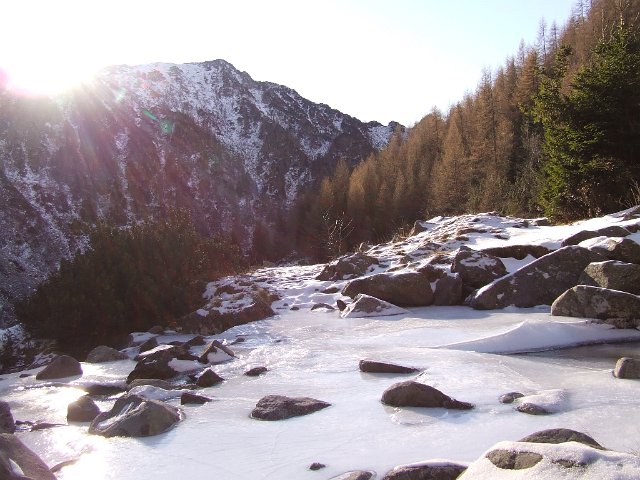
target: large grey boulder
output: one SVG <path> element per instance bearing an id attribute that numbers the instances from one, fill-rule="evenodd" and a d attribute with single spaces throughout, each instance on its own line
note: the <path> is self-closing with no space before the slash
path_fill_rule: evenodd
<path id="1" fill-rule="evenodd" d="M 365 294 L 391 303 L 398 306 L 425 306 L 430 305 L 433 301 L 433 293 L 429 282 L 426 276 L 418 272 L 404 272 L 392 274 L 382 273 L 363 278 L 350 281 L 343 290 L 341 294 L 354 298 L 359 294 Z"/>
<path id="2" fill-rule="evenodd" d="M 628 357 L 623 357 L 618 360 L 616 364 L 614 369 L 613 374 L 616 378 L 627 379 L 640 379 L 640 360 Z"/>
<path id="3" fill-rule="evenodd" d="M 419 464 L 415 464 L 403 466 L 398 466 L 387 472 L 382 480 L 455 480 L 466 470 L 467 466 L 451 462 L 437 461 L 427 462 Z"/>
<path id="4" fill-rule="evenodd" d="M 618 290 L 638 295 L 640 292 L 640 265 L 622 262 L 613 260 L 591 263 L 585 269 L 579 279 L 579 284 Z"/>
<path id="5" fill-rule="evenodd" d="M 602 261 L 603 257 L 598 254 L 578 246 L 567 246 L 546 255 L 524 266 L 513 273 L 505 276 L 484 287 L 470 297 L 470 305 L 477 309 L 497 309 L 512 305 L 519 307 L 530 307 L 542 304 L 551 305 L 556 298 L 568 289 L 576 285 L 581 274 L 587 265 L 594 262 Z"/>
<path id="6" fill-rule="evenodd" d="M 135 395 L 128 395 L 118 399 L 111 410 L 100 414 L 93 420 L 89 428 L 89 433 L 100 435 L 106 437 L 120 436 L 131 437 L 141 437 L 157 435 L 166 431 L 180 421 L 180 412 L 178 408 L 166 404 L 162 402 L 148 399 Z"/>
<path id="7" fill-rule="evenodd" d="M 624 292 L 596 287 L 579 285 L 567 290 L 553 302 L 551 309 L 551 315 L 599 319 L 618 328 L 634 328 L 640 325 L 640 296 Z"/>
<path id="8" fill-rule="evenodd" d="M 16 429 L 15 422 L 9 404 L 5 401 L 0 400 L 0 433 L 14 433 Z"/>
<path id="9" fill-rule="evenodd" d="M 467 247 L 463 246 L 454 254 L 451 271 L 459 274 L 464 284 L 474 288 L 480 288 L 507 274 L 507 271 L 503 263 L 499 258 L 480 251 L 473 250 Z"/>
<path id="10" fill-rule="evenodd" d="M 640 244 L 628 238 L 613 237 L 611 238 L 593 239 L 580 244 L 592 251 L 600 254 L 604 257 L 611 260 L 617 260 L 628 263 L 640 264 Z"/>
<path id="11" fill-rule="evenodd" d="M 102 345 L 96 347 L 87 355 L 86 362 L 91 363 L 99 363 L 115 361 L 125 360 L 129 358 L 126 354 L 115 349 L 107 346 Z"/>
<path id="12" fill-rule="evenodd" d="M 532 443 L 540 443 L 557 444 L 569 442 L 577 442 L 598 449 L 605 450 L 602 446 L 590 436 L 574 430 L 562 428 L 555 428 L 536 432 L 525 437 L 519 440 L 519 442 Z"/>
<path id="13" fill-rule="evenodd" d="M 298 416 L 307 415 L 331 406 L 331 404 L 323 401 L 307 397 L 290 397 L 278 395 L 268 395 L 259 400 L 252 412 L 251 417 L 256 419 L 273 421 L 286 419 Z"/>
<path id="14" fill-rule="evenodd" d="M 92 399 L 88 396 L 84 396 L 68 405 L 67 412 L 67 421 L 72 422 L 91 422 L 101 413 L 100 409 Z"/>
<path id="15" fill-rule="evenodd" d="M 0 435 L 0 469 L 0 478 L 8 480 L 56 480 L 56 476 L 51 471 L 41 458 L 20 441 L 18 437 L 12 434 L 4 433 Z M 8 460 L 9 459 L 17 464 L 22 471 L 24 475 L 17 474 Z"/>
<path id="16" fill-rule="evenodd" d="M 446 395 L 442 392 L 428 385 L 413 381 L 404 381 L 392 385 L 383 392 L 381 401 L 386 405 L 397 407 L 415 407 L 440 408 L 464 410 L 473 409 L 473 404 L 456 400 Z"/>
<path id="17" fill-rule="evenodd" d="M 317 280 L 328 281 L 348 279 L 354 278 L 365 274 L 370 267 L 379 263 L 377 258 L 361 253 L 354 253 L 342 257 L 337 260 L 326 265 L 320 274 L 316 278 Z"/>
<path id="18" fill-rule="evenodd" d="M 36 379 L 40 380 L 57 379 L 81 375 L 83 373 L 81 365 L 77 360 L 72 357 L 65 355 L 60 355 L 55 358 L 42 370 L 36 375 Z"/>

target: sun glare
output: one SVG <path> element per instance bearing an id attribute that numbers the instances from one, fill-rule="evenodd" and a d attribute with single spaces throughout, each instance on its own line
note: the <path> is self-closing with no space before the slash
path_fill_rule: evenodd
<path id="1" fill-rule="evenodd" d="M 93 71 L 85 67 L 79 66 L 60 64 L 50 64 L 26 63 L 7 68 L 6 74 L 7 78 L 7 87 L 11 90 L 26 94 L 35 95 L 53 95 L 61 93 L 71 89 L 92 76 Z"/>

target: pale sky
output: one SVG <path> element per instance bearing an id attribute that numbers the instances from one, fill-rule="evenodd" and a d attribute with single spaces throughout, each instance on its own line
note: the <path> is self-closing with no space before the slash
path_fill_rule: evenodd
<path id="1" fill-rule="evenodd" d="M 410 127 L 436 106 L 444 110 L 477 86 L 483 68 L 495 68 L 503 64 L 508 55 L 516 55 L 521 38 L 528 44 L 535 43 L 541 17 L 550 25 L 555 20 L 561 27 L 569 16 L 575 0 L 241 0 L 109 0 L 0 0 L 2 23 L 0 30 L 0 67 L 7 71 L 14 87 L 50 92 L 61 89 L 87 76 L 100 67 L 116 64 L 141 64 L 155 62 L 181 63 L 225 59 L 254 78 L 286 85 L 312 101 L 326 104 L 365 121 L 376 120 L 385 124 L 394 119 Z"/>

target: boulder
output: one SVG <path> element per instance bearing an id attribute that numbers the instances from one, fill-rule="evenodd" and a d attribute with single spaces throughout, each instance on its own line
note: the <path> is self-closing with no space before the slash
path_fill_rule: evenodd
<path id="1" fill-rule="evenodd" d="M 135 395 L 128 395 L 118 399 L 111 410 L 100 414 L 93 420 L 89 428 L 89 433 L 109 437 L 117 436 L 138 437 L 153 436 L 164 432 L 180 421 L 180 412 L 178 408 L 163 403 L 159 401 L 146 399 Z"/>
<path id="2" fill-rule="evenodd" d="M 437 255 L 429 258 L 426 263 L 418 268 L 419 272 L 426 276 L 434 292 L 433 305 L 440 306 L 448 306 L 461 304 L 463 299 L 463 282 L 461 276 L 457 273 L 451 273 L 450 268 L 438 262 L 451 258 L 448 256 Z"/>
<path id="3" fill-rule="evenodd" d="M 454 256 L 451 271 L 460 275 L 463 283 L 473 288 L 480 288 L 507 274 L 507 270 L 502 262 L 499 258 L 480 251 L 473 250 L 464 246 L 458 249 Z"/>
<path id="4" fill-rule="evenodd" d="M 613 374 L 616 378 L 627 379 L 640 379 L 640 360 L 632 358 L 627 357 L 623 357 L 617 361 L 614 369 Z"/>
<path id="5" fill-rule="evenodd" d="M 404 272 L 393 274 L 381 273 L 360 279 L 356 279 L 349 282 L 342 291 L 342 294 L 354 298 L 359 294 L 365 294 L 391 303 L 398 306 L 425 306 L 430 305 L 433 301 L 433 293 L 429 282 L 426 276 L 418 272 Z"/>
<path id="6" fill-rule="evenodd" d="M 154 349 L 159 346 L 159 344 L 156 337 L 152 337 L 140 344 L 139 348 L 139 352 L 141 353 L 149 351 Z"/>
<path id="7" fill-rule="evenodd" d="M 371 296 L 364 294 L 357 294 L 353 302 L 347 305 L 345 309 L 341 311 L 340 316 L 343 318 L 361 318 L 375 316 L 391 316 L 404 314 L 408 314 L 410 312 L 405 309 Z"/>
<path id="8" fill-rule="evenodd" d="M 16 429 L 15 422 L 9 404 L 5 401 L 0 400 L 0 433 L 14 433 Z"/>
<path id="9" fill-rule="evenodd" d="M 582 285 L 579 285 L 568 290 L 553 302 L 551 310 L 551 315 L 600 319 L 619 328 L 634 328 L 640 325 L 640 296 L 620 291 Z"/>
<path id="10" fill-rule="evenodd" d="M 322 463 L 318 462 L 313 462 L 313 463 L 309 465 L 308 469 L 312 471 L 317 471 L 321 469 L 326 468 L 326 465 Z"/>
<path id="11" fill-rule="evenodd" d="M 67 422 L 92 422 L 101 412 L 99 408 L 96 404 L 90 397 L 85 395 L 81 397 L 77 400 L 69 404 L 67 410 Z"/>
<path id="12" fill-rule="evenodd" d="M 342 257 L 337 260 L 326 265 L 320 274 L 315 279 L 325 281 L 331 281 L 347 279 L 351 279 L 362 275 L 366 273 L 370 267 L 379 263 L 377 259 L 362 253 L 354 253 Z"/>
<path id="13" fill-rule="evenodd" d="M 579 279 L 579 284 L 623 291 L 629 293 L 637 295 L 640 294 L 640 265 L 622 262 L 613 260 L 591 263 L 584 270 Z"/>
<path id="14" fill-rule="evenodd" d="M 179 322 L 183 333 L 190 333 L 204 335 L 209 335 L 218 334 L 233 327 L 264 319 L 275 315 L 275 311 L 271 308 L 271 304 L 277 297 L 262 289 L 258 289 L 245 296 L 245 300 L 237 302 L 234 306 L 223 309 L 211 308 L 210 310 L 204 309 L 199 309 L 181 318 Z"/>
<path id="15" fill-rule="evenodd" d="M 206 344 L 205 340 L 203 336 L 201 335 L 196 335 L 189 340 L 183 343 L 182 345 L 187 348 L 189 348 L 195 346 L 201 346 Z"/>
<path id="16" fill-rule="evenodd" d="M 294 398 L 278 395 L 268 395 L 259 400 L 252 412 L 251 417 L 256 419 L 273 421 L 311 414 L 322 409 L 329 407 L 331 404 L 323 401 L 307 397 L 298 397 Z"/>
<path id="17" fill-rule="evenodd" d="M 96 347 L 87 355 L 86 362 L 91 363 L 99 363 L 115 361 L 126 360 L 130 358 L 126 354 L 115 349 L 107 346 L 102 345 Z"/>
<path id="18" fill-rule="evenodd" d="M 433 305 L 438 306 L 445 306 L 460 305 L 463 300 L 463 281 L 461 277 L 458 273 L 448 274 L 450 273 L 445 273 L 441 278 L 437 280 L 434 293 Z"/>
<path id="19" fill-rule="evenodd" d="M 397 383 L 386 389 L 383 393 L 381 401 L 386 405 L 397 407 L 416 407 L 439 408 L 465 410 L 474 408 L 472 404 L 456 400 L 446 395 L 440 391 L 428 385 L 412 381 L 406 381 Z"/>
<path id="20" fill-rule="evenodd" d="M 581 442 L 577 437 L 567 442 L 561 442 L 550 446 L 545 442 L 535 443 L 503 441 L 495 445 L 480 459 L 470 464 L 467 469 L 459 478 L 464 479 L 561 479 L 570 480 L 614 478 L 630 480 L 640 478 L 640 460 L 637 455 L 619 452 L 605 451 Z"/>
<path id="21" fill-rule="evenodd" d="M 577 245 L 582 242 L 589 239 L 594 238 L 601 236 L 600 234 L 595 231 L 585 230 L 572 235 L 561 242 L 561 247 L 573 245 Z"/>
<path id="22" fill-rule="evenodd" d="M 434 461 L 402 466 L 398 466 L 386 473 L 382 480 L 455 480 L 467 469 L 466 465 L 444 461 Z"/>
<path id="23" fill-rule="evenodd" d="M 342 300 L 341 299 L 337 299 L 336 301 L 336 305 L 340 312 L 344 311 L 347 307 L 347 304 Z"/>
<path id="24" fill-rule="evenodd" d="M 42 370 L 36 375 L 36 379 L 40 380 L 57 379 L 81 375 L 83 373 L 81 365 L 77 360 L 72 357 L 65 355 L 60 355 L 55 358 Z"/>
<path id="25" fill-rule="evenodd" d="M 202 363 L 216 364 L 228 361 L 235 357 L 234 352 L 229 348 L 217 340 L 212 340 L 205 348 L 198 359 Z"/>
<path id="26" fill-rule="evenodd" d="M 603 260 L 600 255 L 578 246 L 567 246 L 548 254 L 493 282 L 479 290 L 469 298 L 471 307 L 478 309 L 495 309 L 513 305 L 517 307 L 530 307 L 542 304 L 551 305 L 556 298 L 569 288 L 575 286 L 584 268 L 591 263 Z"/>
<path id="27" fill-rule="evenodd" d="M 252 377 L 256 377 L 261 375 L 267 372 L 268 371 L 267 367 L 261 366 L 257 366 L 259 367 L 254 367 L 244 372 L 244 375 Z"/>
<path id="28" fill-rule="evenodd" d="M 181 405 L 190 404 L 202 405 L 211 401 L 211 398 L 204 396 L 188 392 L 183 392 L 180 397 L 180 401 Z"/>
<path id="29" fill-rule="evenodd" d="M 493 256 L 501 258 L 513 258 L 521 261 L 530 255 L 535 258 L 539 258 L 551 252 L 550 248 L 540 245 L 507 245 L 503 246 L 482 249 L 480 251 Z"/>
<path id="30" fill-rule="evenodd" d="M 357 471 L 352 471 L 346 472 L 337 476 L 331 477 L 331 480 L 370 480 L 375 477 L 375 473 L 371 471 L 365 471 L 359 470 Z"/>
<path id="31" fill-rule="evenodd" d="M 578 442 L 594 448 L 604 450 L 602 446 L 591 437 L 583 433 L 574 430 L 562 428 L 555 428 L 536 432 L 525 437 L 519 440 L 519 442 L 532 443 L 540 443 L 557 444 L 569 442 Z"/>
<path id="32" fill-rule="evenodd" d="M 149 331 L 147 332 L 152 334 L 159 335 L 165 334 L 164 333 L 164 329 L 162 326 L 156 325 L 147 330 Z"/>
<path id="33" fill-rule="evenodd" d="M 416 373 L 420 371 L 420 370 L 416 368 L 403 366 L 389 363 L 374 361 L 364 359 L 366 360 L 360 360 L 359 365 L 360 371 L 367 373 L 380 373 L 403 374 L 407 374 Z"/>
<path id="34" fill-rule="evenodd" d="M 485 456 L 492 464 L 501 469 L 508 470 L 520 470 L 532 468 L 543 459 L 543 456 L 535 452 L 521 451 L 514 451 L 502 449 L 494 449 L 487 453 Z"/>
<path id="35" fill-rule="evenodd" d="M 592 251 L 600 254 L 604 257 L 611 260 L 617 260 L 628 263 L 640 264 L 640 245 L 631 239 L 618 237 L 602 238 L 598 237 L 581 243 L 581 246 L 585 247 Z"/>
<path id="36" fill-rule="evenodd" d="M 210 366 L 202 372 L 197 378 L 196 383 L 197 386 L 203 388 L 207 388 L 215 385 L 224 381 L 224 379 L 217 374 Z"/>
<path id="37" fill-rule="evenodd" d="M 174 358 L 174 352 L 170 349 L 164 349 L 153 353 L 142 358 L 136 365 L 133 371 L 128 375 L 127 380 L 128 384 L 137 379 L 160 379 L 165 380 L 176 376 L 178 372 L 168 365 Z"/>
<path id="38" fill-rule="evenodd" d="M 2 433 L 0 436 L 0 470 L 0 478 L 10 480 L 56 480 L 56 476 L 50 470 L 43 460 L 25 445 L 20 440 L 17 436 L 7 433 Z M 22 474 L 16 472 L 13 466 L 9 460 L 14 461 L 22 471 Z"/>

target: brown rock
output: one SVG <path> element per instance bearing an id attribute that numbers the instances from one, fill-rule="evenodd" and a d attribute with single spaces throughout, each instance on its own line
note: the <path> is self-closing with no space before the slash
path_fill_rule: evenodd
<path id="1" fill-rule="evenodd" d="M 56 480 L 56 476 L 51 471 L 41 458 L 22 443 L 15 435 L 3 432 L 0 436 L 0 451 L 6 458 L 10 459 L 16 463 L 24 473 L 24 477 L 13 477 L 17 480 L 24 480 L 28 479 L 39 480 Z"/>
<path id="2" fill-rule="evenodd" d="M 82 375 L 83 371 L 80 363 L 75 359 L 66 355 L 60 355 L 52 360 L 49 365 L 48 365 L 36 375 L 36 379 L 41 380 L 66 378 L 67 377 Z"/>
<path id="3" fill-rule="evenodd" d="M 613 373 L 616 378 L 627 379 L 640 379 L 640 360 L 628 357 L 624 357 L 619 359 L 616 363 Z"/>
<path id="4" fill-rule="evenodd" d="M 418 272 L 404 272 L 406 273 L 390 274 L 382 273 L 359 279 L 353 280 L 346 285 L 341 294 L 354 298 L 359 294 L 365 294 L 393 304 L 399 306 L 423 306 L 430 305 L 433 301 L 433 293 L 429 282 L 425 275 Z"/>
<path id="5" fill-rule="evenodd" d="M 456 400 L 446 395 L 440 391 L 428 385 L 412 381 L 405 381 L 394 384 L 383 392 L 381 403 L 391 406 L 400 407 L 416 407 L 439 408 L 465 410 L 474 408 L 473 404 Z"/>
<path id="6" fill-rule="evenodd" d="M 381 373 L 404 374 L 409 374 L 419 372 L 420 370 L 416 368 L 403 366 L 389 363 L 375 361 L 369 360 L 360 360 L 359 365 L 360 371 L 368 373 Z"/>
<path id="7" fill-rule="evenodd" d="M 286 419 L 310 414 L 330 406 L 331 404 L 323 401 L 307 397 L 298 397 L 294 398 L 278 395 L 270 395 L 262 398 L 257 404 L 251 413 L 251 417 L 256 419 L 273 421 Z"/>
<path id="8" fill-rule="evenodd" d="M 486 458 L 490 460 L 497 468 L 508 470 L 519 470 L 531 468 L 541 461 L 544 458 L 538 453 L 522 451 L 518 452 L 500 449 L 490 451 L 486 454 Z"/>

